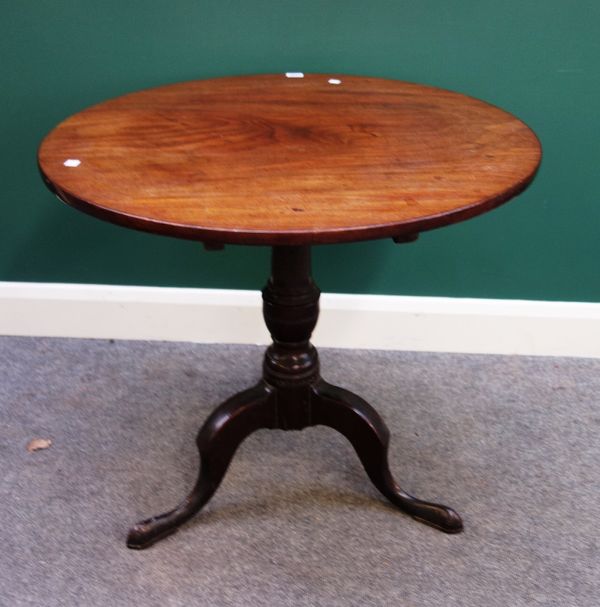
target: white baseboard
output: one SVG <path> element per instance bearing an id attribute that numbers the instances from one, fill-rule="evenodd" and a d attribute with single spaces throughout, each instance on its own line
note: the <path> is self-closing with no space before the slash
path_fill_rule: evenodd
<path id="1" fill-rule="evenodd" d="M 321 315 L 312 340 L 318 346 L 419 351 L 568 356 L 600 358 L 600 303 L 590 303 L 334 294 L 325 294 L 321 297 Z M 260 293 L 253 291 L 121 286 L 0 282 L 0 334 L 14 335 L 185 341 L 208 343 L 232 343 L 267 344 L 270 340 L 262 319 Z"/>

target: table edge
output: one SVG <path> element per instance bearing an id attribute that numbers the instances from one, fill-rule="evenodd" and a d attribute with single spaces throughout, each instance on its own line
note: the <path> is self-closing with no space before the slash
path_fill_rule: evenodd
<path id="1" fill-rule="evenodd" d="M 491 197 L 452 210 L 407 221 L 323 230 L 309 230 L 305 229 L 281 231 L 221 229 L 154 220 L 118 211 L 84 200 L 57 186 L 45 174 L 38 159 L 37 166 L 45 185 L 59 200 L 76 209 L 96 218 L 130 229 L 178 238 L 216 244 L 262 245 L 270 246 L 289 245 L 309 245 L 330 244 L 418 235 L 421 232 L 453 224 L 475 217 L 493 209 L 519 195 L 530 185 L 537 173 L 541 164 L 541 145 L 539 145 L 539 159 L 532 171 L 521 180 L 505 190 Z"/>

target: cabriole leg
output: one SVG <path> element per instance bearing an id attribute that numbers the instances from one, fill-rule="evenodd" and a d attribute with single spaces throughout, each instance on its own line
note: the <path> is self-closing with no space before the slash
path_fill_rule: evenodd
<path id="1" fill-rule="evenodd" d="M 263 381 L 254 387 L 237 394 L 226 401 L 211 414 L 202 427 L 197 438 L 197 444 L 200 456 L 200 469 L 197 483 L 191 492 L 177 507 L 172 510 L 137 523 L 130 531 L 127 540 L 127 547 L 138 549 L 145 548 L 176 531 L 178 527 L 195 515 L 211 498 L 220 484 L 235 452 L 242 441 L 255 430 L 273 427 L 275 415 L 272 399 L 272 390 Z"/>
<path id="2" fill-rule="evenodd" d="M 312 409 L 312 423 L 325 425 L 339 431 L 351 442 L 369 477 L 378 490 L 393 504 L 416 519 L 448 533 L 459 533 L 463 528 L 461 518 L 454 510 L 446 506 L 420 500 L 403 490 L 395 481 L 389 469 L 388 457 L 389 432 L 378 413 L 364 400 L 350 391 L 331 385 L 321 379 L 313 388 L 314 402 Z"/>

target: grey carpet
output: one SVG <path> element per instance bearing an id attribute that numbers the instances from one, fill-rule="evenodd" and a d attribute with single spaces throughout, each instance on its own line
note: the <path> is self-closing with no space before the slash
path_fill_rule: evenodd
<path id="1" fill-rule="evenodd" d="M 177 533 L 146 551 L 129 551 L 123 543 L 130 523 L 174 506 L 194 482 L 197 468 L 195 433 L 214 405 L 258 379 L 263 349 L 254 347 L 0 337 L 0 605 L 303 606 L 590 606 L 600 605 L 600 563 L 598 523 L 600 512 L 600 360 L 322 350 L 323 376 L 358 392 L 381 411 L 392 433 L 390 460 L 397 479 L 419 497 L 446 502 L 464 515 L 465 533 L 450 537 L 416 522 L 389 506 L 370 484 L 349 443 L 330 428 L 312 428 L 301 432 L 259 431 L 241 446 L 221 488 L 200 516 Z M 25 447 L 32 438 L 51 438 L 52 447 L 30 454 Z"/>

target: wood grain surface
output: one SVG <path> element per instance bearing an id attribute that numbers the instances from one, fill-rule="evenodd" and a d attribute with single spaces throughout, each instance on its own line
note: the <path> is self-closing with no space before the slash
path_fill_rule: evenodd
<path id="1" fill-rule="evenodd" d="M 42 141 L 38 157 L 41 173 L 48 186 L 66 203 L 96 216 L 129 227 L 208 242 L 284 245 L 338 242 L 385 237 L 404 237 L 429 229 L 463 220 L 495 207 L 521 192 L 532 181 L 540 161 L 541 149 L 534 132 L 511 114 L 474 98 L 436 88 L 392 80 L 339 75 L 307 74 L 300 78 L 276 74 L 193 81 L 136 92 L 98 104 L 66 119 Z"/>

